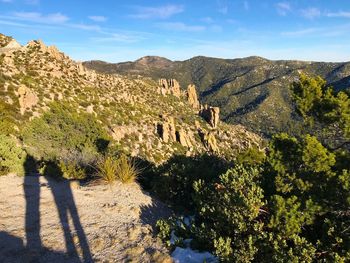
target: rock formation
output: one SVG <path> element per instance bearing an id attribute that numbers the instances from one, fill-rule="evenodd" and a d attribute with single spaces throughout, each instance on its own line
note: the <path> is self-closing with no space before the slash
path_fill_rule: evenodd
<path id="1" fill-rule="evenodd" d="M 164 142 L 166 143 L 170 141 L 176 142 L 176 133 L 175 122 L 174 117 L 168 116 L 163 116 L 162 119 L 163 119 L 162 123 L 159 123 L 157 127 L 158 133 Z"/>
<path id="2" fill-rule="evenodd" d="M 170 94 L 175 96 L 180 98 L 181 94 L 180 86 L 176 79 L 159 79 L 160 92 L 162 95 L 166 95 Z"/>
<path id="3" fill-rule="evenodd" d="M 196 89 L 195 85 L 193 84 L 189 84 L 187 90 L 187 99 L 189 103 L 194 109 L 198 109 L 200 108 L 200 104 L 198 100 Z"/>
<path id="4" fill-rule="evenodd" d="M 213 132 L 212 131 L 206 132 L 208 131 L 199 130 L 199 135 L 201 139 L 203 144 L 208 151 L 216 152 L 220 151 L 219 150 L 215 136 Z"/>
<path id="5" fill-rule="evenodd" d="M 206 105 L 205 105 L 203 109 L 200 112 L 200 116 L 202 117 L 209 123 L 212 128 L 217 128 L 217 125 L 219 121 L 219 117 L 220 109 L 219 107 L 213 107 Z"/>
<path id="6" fill-rule="evenodd" d="M 182 129 L 180 129 L 180 130 L 176 132 L 177 141 L 183 146 L 186 147 L 190 147 L 188 148 L 192 147 L 192 144 L 190 139 L 187 133 Z"/>
<path id="7" fill-rule="evenodd" d="M 30 109 L 37 104 L 39 100 L 36 94 L 31 90 L 30 89 L 23 85 L 21 85 L 18 90 L 17 92 L 19 97 L 20 111 L 21 114 L 23 115 L 27 109 Z"/>

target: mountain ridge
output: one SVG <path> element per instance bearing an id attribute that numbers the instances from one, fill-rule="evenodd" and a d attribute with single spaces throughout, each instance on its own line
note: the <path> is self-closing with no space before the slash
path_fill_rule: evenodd
<path id="1" fill-rule="evenodd" d="M 83 63 L 86 67 L 97 71 L 111 74 L 132 75 L 139 75 L 149 77 L 153 79 L 163 78 L 174 78 L 178 80 L 182 88 L 186 88 L 186 83 L 195 83 L 201 103 L 221 107 L 221 119 L 229 123 L 239 123 L 247 127 L 251 130 L 269 136 L 277 132 L 289 131 L 300 128 L 301 122 L 295 111 L 289 87 L 292 82 L 298 79 L 300 72 L 311 75 L 319 75 L 327 80 L 329 84 L 334 86 L 336 90 L 350 90 L 350 62 L 320 62 L 289 60 L 270 60 L 256 56 L 252 56 L 244 58 L 226 59 L 197 56 L 187 60 L 170 62 L 171 66 L 161 68 L 149 66 L 143 67 L 135 62 L 128 62 L 127 67 L 122 63 L 96 63 L 92 61 Z"/>

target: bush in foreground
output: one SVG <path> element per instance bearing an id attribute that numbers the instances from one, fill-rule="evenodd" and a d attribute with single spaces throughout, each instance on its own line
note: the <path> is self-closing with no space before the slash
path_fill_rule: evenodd
<path id="1" fill-rule="evenodd" d="M 15 173 L 18 175 L 23 176 L 25 173 L 25 164 L 27 155 L 25 151 L 21 147 L 17 146 L 15 139 L 11 137 L 0 134 L 0 175 L 4 175 L 10 173 Z"/>

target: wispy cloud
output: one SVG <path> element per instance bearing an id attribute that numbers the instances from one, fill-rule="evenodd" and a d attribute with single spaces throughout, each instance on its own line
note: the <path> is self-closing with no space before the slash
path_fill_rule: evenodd
<path id="1" fill-rule="evenodd" d="M 89 16 L 88 18 L 93 21 L 96 22 L 103 22 L 107 21 L 107 17 L 103 16 L 99 16 L 95 15 L 93 16 Z"/>
<path id="2" fill-rule="evenodd" d="M 104 32 L 104 34 L 107 36 L 95 37 L 91 38 L 91 40 L 102 43 L 108 42 L 125 43 L 135 43 L 145 39 L 147 39 L 147 38 L 144 34 L 140 32 L 136 33 L 126 32 L 128 33 L 108 33 Z"/>
<path id="3" fill-rule="evenodd" d="M 206 28 L 205 26 L 193 25 L 188 25 L 184 23 L 180 22 L 169 22 L 167 23 L 158 23 L 157 26 L 158 27 L 162 29 L 177 31 L 190 32 L 200 32 L 206 30 Z"/>
<path id="4" fill-rule="evenodd" d="M 350 12 L 338 11 L 340 12 L 327 13 L 326 16 L 329 17 L 345 18 L 350 18 Z"/>
<path id="5" fill-rule="evenodd" d="M 321 16 L 321 12 L 319 8 L 314 7 L 310 7 L 310 8 L 303 9 L 300 11 L 302 16 L 308 19 L 312 19 L 317 18 Z"/>
<path id="6" fill-rule="evenodd" d="M 291 6 L 289 2 L 280 2 L 276 4 L 276 9 L 278 14 L 282 16 L 286 16 L 291 10 Z"/>
<path id="7" fill-rule="evenodd" d="M 1 0 L 0 2 L 7 3 L 12 3 L 14 1 L 12 0 Z"/>
<path id="8" fill-rule="evenodd" d="M 50 24 L 48 23 L 58 24 L 67 22 L 70 18 L 60 13 L 55 13 L 44 15 L 40 13 L 34 12 L 15 12 L 11 15 L 19 20 L 41 23 Z"/>
<path id="9" fill-rule="evenodd" d="M 292 31 L 288 31 L 284 32 L 281 33 L 282 36 L 293 37 L 297 37 L 309 35 L 318 32 L 320 32 L 320 29 L 314 28 L 308 28 L 304 29 Z"/>
<path id="10" fill-rule="evenodd" d="M 184 7 L 181 5 L 163 5 L 165 6 L 150 7 L 138 6 L 134 7 L 136 13 L 129 15 L 129 17 L 139 19 L 150 19 L 152 18 L 165 19 L 177 14 L 181 13 L 184 11 Z"/>
<path id="11" fill-rule="evenodd" d="M 329 37 L 334 38 L 332 37 L 347 36 L 350 34 L 350 24 L 341 24 L 343 25 L 333 26 L 315 27 L 292 31 L 284 32 L 281 33 L 282 36 L 289 37 L 304 37 L 302 38 L 309 37 L 323 37 L 321 38 Z"/>

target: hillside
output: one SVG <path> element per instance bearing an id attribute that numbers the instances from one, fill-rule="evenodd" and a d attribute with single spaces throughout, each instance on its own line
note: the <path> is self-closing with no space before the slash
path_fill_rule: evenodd
<path id="1" fill-rule="evenodd" d="M 133 62 L 111 64 L 99 61 L 91 61 L 83 63 L 86 67 L 102 72 L 127 75 L 134 74 L 146 76 L 156 79 L 162 77 L 169 77 L 178 79 L 182 87 L 186 87 L 186 83 L 195 83 L 201 102 L 220 107 L 221 111 L 220 119 L 228 123 L 241 123 L 252 131 L 269 135 L 282 131 L 289 131 L 294 133 L 300 125 L 300 119 L 296 116 L 292 102 L 289 87 L 292 81 L 297 80 L 299 73 L 304 72 L 311 75 L 319 75 L 323 77 L 338 90 L 350 89 L 350 63 L 333 63 L 290 61 L 273 61 L 258 57 L 250 57 L 239 59 L 223 59 L 204 57 L 195 57 L 185 61 L 176 61 L 172 62 L 164 58 L 151 59 L 146 57 Z M 139 61 L 146 61 L 142 65 Z"/>
<path id="2" fill-rule="evenodd" d="M 212 152 L 224 156 L 233 156 L 242 149 L 252 144 L 260 145 L 261 139 L 256 135 L 246 131 L 244 127 L 228 125 L 221 122 L 214 127 L 198 114 L 200 106 L 192 107 L 189 101 L 189 95 L 187 91 L 180 91 L 177 81 L 172 79 L 157 81 L 150 78 L 137 76 L 130 77 L 120 75 L 98 74 L 92 70 L 88 70 L 80 63 L 74 61 L 53 46 L 48 47 L 42 41 L 30 41 L 27 45 L 22 47 L 14 39 L 1 35 L 2 44 L 0 66 L 1 103 L 5 110 L 4 114 L 18 129 L 29 120 L 42 115 L 42 113 L 50 109 L 50 104 L 54 101 L 71 105 L 79 112 L 86 112 L 96 117 L 103 127 L 113 139 L 113 143 L 124 152 L 145 160 L 158 164 L 165 161 L 175 154 L 191 156 L 199 153 Z M 162 67 L 170 62 L 166 60 L 154 58 L 150 59 L 145 58 L 136 63 L 140 68 L 150 63 Z"/>

